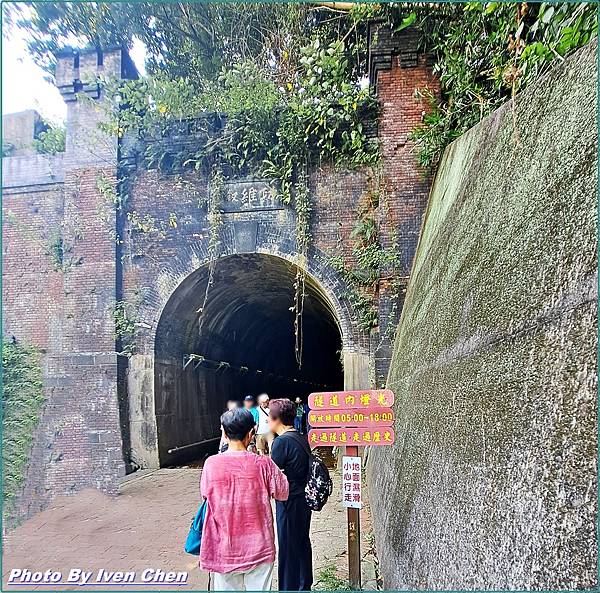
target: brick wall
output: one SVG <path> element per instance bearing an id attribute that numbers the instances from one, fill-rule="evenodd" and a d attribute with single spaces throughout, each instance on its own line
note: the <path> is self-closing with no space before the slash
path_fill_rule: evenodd
<path id="1" fill-rule="evenodd" d="M 409 138 L 411 131 L 422 123 L 423 115 L 431 108 L 420 96 L 420 92 L 427 90 L 435 97 L 440 93 L 439 80 L 434 76 L 429 58 L 417 52 L 419 38 L 416 30 L 407 30 L 398 34 L 374 24 L 371 29 L 370 58 L 371 83 L 375 84 L 381 107 L 379 123 L 379 136 L 382 156 L 380 205 L 377 211 L 382 246 L 390 249 L 393 245 L 400 263 L 393 279 L 385 274 L 379 284 L 378 305 L 380 324 L 373 336 L 371 348 L 376 385 L 381 386 L 386 381 L 396 327 L 403 305 L 405 293 L 431 185 L 431 176 L 419 166 L 415 145 Z"/>
<path id="2" fill-rule="evenodd" d="M 156 228 L 151 232 L 138 232 L 125 213 L 117 221 L 113 203 L 99 189 L 99 181 L 117 182 L 117 142 L 100 136 L 96 126 L 103 114 L 91 104 L 78 101 L 73 92 L 81 76 L 100 72 L 131 76 L 127 59 L 117 50 L 104 53 L 102 65 L 94 52 L 80 56 L 78 69 L 72 55 L 61 56 L 56 80 L 68 105 L 66 153 L 58 157 L 6 158 L 3 183 L 5 190 L 4 212 L 14 211 L 14 217 L 4 217 L 4 330 L 19 339 L 28 339 L 44 350 L 45 389 L 48 398 L 35 439 L 23 502 L 25 512 L 35 512 L 54 495 L 88 486 L 113 491 L 130 458 L 143 463 L 145 457 L 155 463 L 156 430 L 153 399 L 155 338 L 161 312 L 179 284 L 207 261 L 209 228 L 205 211 L 197 202 L 206 191 L 207 180 L 198 174 L 174 175 L 146 169 L 130 160 L 120 162 L 128 199 L 126 209 Z M 312 246 L 308 263 L 310 276 L 331 302 L 343 334 L 344 351 L 360 358 L 371 357 L 371 378 L 382 384 L 387 370 L 391 332 L 386 331 L 400 310 L 385 278 L 375 287 L 381 328 L 368 335 L 358 327 L 357 317 L 348 299 L 348 288 L 328 258 L 341 253 L 352 263 L 352 232 L 361 206 L 369 192 L 384 189 L 375 214 L 380 222 L 383 246 L 399 245 L 402 276 L 408 276 L 430 183 L 418 168 L 408 133 L 420 120 L 425 107 L 415 97 L 416 87 L 438 88 L 422 56 L 407 61 L 405 54 L 415 43 L 383 36 L 372 50 L 372 76 L 383 106 L 379 126 L 383 157 L 380 170 L 337 171 L 325 166 L 311 173 L 309 185 L 313 200 Z M 270 210 L 226 213 L 222 234 L 222 254 L 261 252 L 295 261 L 295 214 L 287 207 Z M 117 356 L 112 312 L 117 299 L 130 303 L 137 315 L 136 356 L 130 360 Z M 63 263 L 54 269 L 49 246 L 57 233 L 63 239 Z M 85 85 L 82 91 L 102 102 L 102 91 L 95 85 Z M 191 140 L 174 136 L 173 144 Z"/>
<path id="3" fill-rule="evenodd" d="M 44 389 L 46 400 L 34 439 L 24 489 L 18 506 L 20 514 L 29 515 L 43 508 L 53 496 L 91 486 L 115 493 L 119 476 L 124 473 L 116 382 L 117 372 L 113 317 L 116 289 L 115 211 L 98 189 L 98 179 L 102 176 L 109 182 L 115 183 L 116 143 L 110 139 L 94 141 L 101 112 L 92 105 L 77 101 L 75 96 L 68 96 L 67 148 L 65 153 L 51 157 L 14 157 L 5 159 L 3 170 L 3 301 L 4 333 L 19 341 L 31 342 L 42 350 Z M 120 73 L 120 51 L 106 56 L 105 67 Z M 61 80 L 63 93 L 75 85 L 75 79 Z M 96 57 L 88 57 L 82 63 L 96 64 Z"/>

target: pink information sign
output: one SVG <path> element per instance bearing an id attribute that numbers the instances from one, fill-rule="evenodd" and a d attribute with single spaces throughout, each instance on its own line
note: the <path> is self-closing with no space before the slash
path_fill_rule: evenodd
<path id="1" fill-rule="evenodd" d="M 311 448 L 320 447 L 343 446 L 380 446 L 393 444 L 395 437 L 394 430 L 390 427 L 374 427 L 370 428 L 316 428 L 309 431 L 309 441 Z"/>
<path id="2" fill-rule="evenodd" d="M 383 407 L 372 407 L 374 408 L 356 409 L 337 409 L 311 410 L 308 415 L 308 422 L 310 426 L 315 428 L 326 427 L 340 428 L 347 427 L 375 427 L 392 426 L 394 419 L 394 413 L 391 408 Z"/>
<path id="3" fill-rule="evenodd" d="M 344 391 L 336 392 L 330 392 L 310 393 L 308 400 L 308 405 L 311 410 L 348 409 L 359 409 L 372 408 L 391 407 L 394 402 L 394 393 L 390 390 L 382 389 L 380 390 Z"/>

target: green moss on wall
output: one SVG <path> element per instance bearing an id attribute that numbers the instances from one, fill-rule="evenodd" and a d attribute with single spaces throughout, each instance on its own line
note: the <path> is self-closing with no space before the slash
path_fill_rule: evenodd
<path id="1" fill-rule="evenodd" d="M 534 86 L 506 105 L 448 147 L 434 184 L 397 335 L 388 383 L 396 393 L 397 441 L 393 447 L 373 450 L 369 463 L 377 546 L 386 589 L 560 589 L 593 588 L 596 584 L 596 316 L 597 282 L 596 194 L 597 188 L 596 43 L 578 52 Z"/>
<path id="2" fill-rule="evenodd" d="M 3 339 L 2 348 L 2 403 L 3 407 L 2 428 L 2 470 L 4 503 L 3 510 L 5 517 L 10 517 L 14 510 L 15 501 L 24 481 L 35 428 L 38 423 L 41 409 L 44 399 L 39 351 L 30 345 Z"/>

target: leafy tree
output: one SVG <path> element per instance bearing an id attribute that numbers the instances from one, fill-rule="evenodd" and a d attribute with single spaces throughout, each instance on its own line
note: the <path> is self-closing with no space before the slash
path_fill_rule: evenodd
<path id="1" fill-rule="evenodd" d="M 344 13 L 300 3 L 232 3 L 180 2 L 167 3 L 47 2 L 27 4 L 27 12 L 15 5 L 8 11 L 7 20 L 10 24 L 27 27 L 32 38 L 29 44 L 30 50 L 40 64 L 51 71 L 54 63 L 53 53 L 76 41 L 78 46 L 105 47 L 113 45 L 130 46 L 135 36 L 146 45 L 148 53 L 148 69 L 149 73 L 166 72 L 173 77 L 186 77 L 192 79 L 214 79 L 219 76 L 224 66 L 251 60 L 270 71 L 279 82 L 288 81 L 293 77 L 299 58 L 299 48 L 307 43 L 318 26 L 321 35 L 333 40 L 355 30 L 357 24 Z"/>

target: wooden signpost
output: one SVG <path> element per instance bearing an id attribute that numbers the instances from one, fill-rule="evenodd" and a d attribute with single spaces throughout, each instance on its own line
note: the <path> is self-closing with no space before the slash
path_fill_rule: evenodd
<path id="1" fill-rule="evenodd" d="M 342 459 L 342 505 L 347 508 L 349 575 L 350 584 L 355 591 L 361 589 L 360 518 L 360 509 L 362 505 L 361 478 L 362 460 L 358 453 L 358 446 L 374 446 L 391 445 L 394 441 L 395 435 L 392 427 L 394 420 L 394 413 L 391 407 L 395 401 L 393 391 L 384 389 L 355 391 L 312 393 L 308 399 L 309 412 L 308 417 L 308 424 L 312 427 L 308 434 L 310 447 L 345 446 L 345 453 Z"/>

